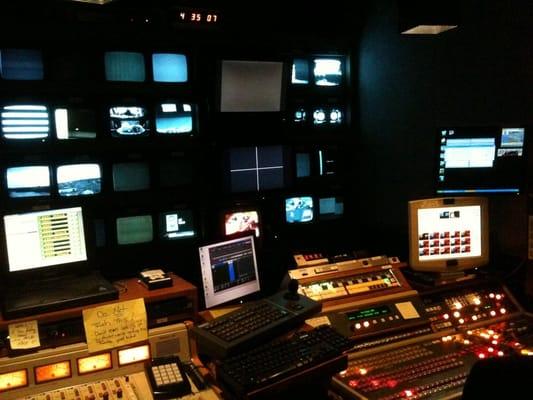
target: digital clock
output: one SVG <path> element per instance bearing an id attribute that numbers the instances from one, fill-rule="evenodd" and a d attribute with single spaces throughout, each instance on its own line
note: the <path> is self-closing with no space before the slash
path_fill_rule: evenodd
<path id="1" fill-rule="evenodd" d="M 202 9 L 184 8 L 178 8 L 176 11 L 176 20 L 179 24 L 183 24 L 212 26 L 219 25 L 221 16 L 219 12 L 211 10 Z"/>

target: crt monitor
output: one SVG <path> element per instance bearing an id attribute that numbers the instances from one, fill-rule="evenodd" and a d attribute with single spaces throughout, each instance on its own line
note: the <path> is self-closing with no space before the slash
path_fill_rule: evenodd
<path id="1" fill-rule="evenodd" d="M 87 261 L 87 256 L 82 211 L 81 207 L 65 208 L 7 215 L 3 217 L 8 260 L 8 271 L 13 273 L 50 267 L 66 265 Z"/>
<path id="2" fill-rule="evenodd" d="M 43 140 L 49 137 L 49 126 L 50 124 L 48 108 L 44 105 L 28 104 L 3 105 L 1 116 L 1 124 L 2 134 L 5 139 L 14 140 L 34 140 L 38 139 Z"/>
<path id="3" fill-rule="evenodd" d="M 200 262 L 205 304 L 207 309 L 221 304 L 239 300 L 246 296 L 259 292 L 260 288 L 256 255 L 253 235 L 199 247 Z"/>
<path id="4" fill-rule="evenodd" d="M 447 195 L 471 193 L 519 193 L 522 189 L 526 169 L 525 156 L 525 148 L 526 132 L 525 128 L 512 126 L 504 127 L 476 126 L 478 127 L 453 127 L 441 128 L 438 132 L 438 155 L 437 193 Z"/>
<path id="5" fill-rule="evenodd" d="M 224 231 L 226 236 L 229 236 L 246 232 L 254 233 L 256 238 L 260 236 L 260 229 L 259 214 L 257 210 L 248 209 L 250 210 L 237 210 L 226 212 L 224 215 Z"/>
<path id="6" fill-rule="evenodd" d="M 411 268 L 415 270 L 442 273 L 453 273 L 485 266 L 489 260 L 489 253 L 488 200 L 483 197 L 456 197 L 454 198 L 439 198 L 410 201 L 408 205 L 409 221 L 409 256 Z"/>

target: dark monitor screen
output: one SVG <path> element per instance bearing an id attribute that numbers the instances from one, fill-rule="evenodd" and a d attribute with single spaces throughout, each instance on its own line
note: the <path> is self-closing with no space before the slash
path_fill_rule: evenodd
<path id="1" fill-rule="evenodd" d="M 105 53 L 105 76 L 108 81 L 124 81 L 141 82 L 145 81 L 145 65 L 144 56 L 142 53 L 136 52 L 111 51 Z"/>
<path id="2" fill-rule="evenodd" d="M 55 109 L 55 119 L 56 135 L 59 140 L 78 139 L 96 139 L 97 125 L 95 113 L 92 109 L 79 108 L 75 107 L 71 108 L 59 108 Z"/>
<path id="3" fill-rule="evenodd" d="M 258 146 L 252 147 L 231 148 L 229 154 L 229 174 L 231 191 L 236 192 L 257 191 L 281 188 L 285 186 L 285 159 L 283 146 Z"/>
<path id="4" fill-rule="evenodd" d="M 225 213 L 224 218 L 224 225 L 225 235 L 228 236 L 245 232 L 250 232 L 254 233 L 257 238 L 260 234 L 259 213 L 255 210 L 240 210 L 242 211 L 237 211 Z"/>
<path id="5" fill-rule="evenodd" d="M 2 126 L 2 134 L 5 139 L 23 140 L 42 139 L 46 139 L 49 135 L 49 113 L 47 107 L 43 105 L 7 105 L 2 108 L 1 122 Z"/>
<path id="6" fill-rule="evenodd" d="M 343 63 L 342 59 L 338 58 L 315 58 L 313 61 L 313 71 L 314 81 L 315 85 L 320 86 L 338 86 L 342 83 L 343 75 Z"/>
<path id="7" fill-rule="evenodd" d="M 150 184 L 150 176 L 148 164 L 143 162 L 128 162 L 124 163 L 119 163 L 113 164 L 112 170 L 113 180 L 113 187 L 116 192 L 144 190 L 149 188 Z"/>
<path id="8" fill-rule="evenodd" d="M 194 226 L 193 210 L 184 209 L 171 211 L 160 213 L 160 238 L 166 240 L 173 240 L 194 237 L 196 234 Z"/>
<path id="9" fill-rule="evenodd" d="M 38 165 L 34 166 L 29 166 L 9 167 L 6 171 L 6 180 L 8 195 L 12 198 L 34 197 L 49 196 L 50 194 L 50 169 L 48 166 Z"/>
<path id="10" fill-rule="evenodd" d="M 56 178 L 58 190 L 60 196 L 81 196 L 98 194 L 101 190 L 101 169 L 99 164 L 93 163 L 84 163 L 82 164 L 70 164 L 58 166 L 56 172 Z"/>
<path id="11" fill-rule="evenodd" d="M 184 54 L 164 53 L 155 53 L 152 55 L 153 79 L 156 82 L 182 83 L 188 81 L 187 58 Z"/>
<path id="12" fill-rule="evenodd" d="M 305 223 L 310 222 L 314 220 L 314 209 L 313 198 L 310 196 L 301 196 L 299 197 L 293 197 L 285 199 L 285 206 L 286 222 L 291 224 L 294 223 Z"/>
<path id="13" fill-rule="evenodd" d="M 147 116 L 147 111 L 144 107 L 130 106 L 118 106 L 109 108 L 111 136 L 118 137 L 142 136 L 148 134 L 150 130 L 150 122 Z"/>
<path id="14" fill-rule="evenodd" d="M 311 154 L 307 152 L 299 152 L 295 154 L 296 166 L 296 178 L 303 178 L 311 176 Z"/>
<path id="15" fill-rule="evenodd" d="M 186 103 L 163 103 L 157 107 L 155 124 L 156 132 L 165 135 L 181 135 L 192 134 L 194 127 L 194 105 Z"/>
<path id="16" fill-rule="evenodd" d="M 153 230 L 152 215 L 138 215 L 136 216 L 120 217 L 116 219 L 116 223 L 117 243 L 120 245 L 136 244 L 150 242 L 153 240 Z"/>
<path id="17" fill-rule="evenodd" d="M 0 49 L 0 75 L 3 79 L 10 80 L 42 80 L 44 75 L 42 56 L 41 51 L 30 49 Z"/>
<path id="18" fill-rule="evenodd" d="M 184 157 L 178 157 L 161 160 L 159 164 L 159 178 L 161 187 L 167 188 L 178 187 L 178 186 L 191 184 L 193 180 L 193 163 L 188 157 L 182 156 Z"/>
<path id="19" fill-rule="evenodd" d="M 205 304 L 208 308 L 240 299 L 253 293 L 259 292 L 260 286 L 256 256 L 253 236 L 244 237 L 199 247 L 200 263 Z"/>
<path id="20" fill-rule="evenodd" d="M 458 127 L 439 129 L 438 142 L 439 150 L 437 184 L 437 194 L 484 193 L 519 193 L 523 186 L 526 166 L 525 157 L 525 151 L 526 129 L 519 127 Z"/>

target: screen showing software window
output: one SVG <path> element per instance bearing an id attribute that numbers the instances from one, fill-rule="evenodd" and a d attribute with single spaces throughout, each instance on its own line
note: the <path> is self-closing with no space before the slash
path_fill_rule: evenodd
<path id="1" fill-rule="evenodd" d="M 481 256 L 482 249 L 481 236 L 481 208 L 478 204 L 471 206 L 452 206 L 433 208 L 420 209 L 417 211 L 418 215 L 418 236 L 419 260 L 424 261 L 448 259 L 452 259 Z"/>
<path id="2" fill-rule="evenodd" d="M 207 308 L 238 299 L 242 297 L 259 291 L 260 287 L 253 235 L 241 238 L 217 243 L 210 245 L 200 247 L 199 250 L 201 270 L 204 292 L 205 304 Z"/>
<path id="3" fill-rule="evenodd" d="M 4 225 L 8 256 L 9 272 L 13 272 L 64 264 L 87 260 L 82 213 L 81 207 L 67 208 L 9 215 L 4 216 Z"/>

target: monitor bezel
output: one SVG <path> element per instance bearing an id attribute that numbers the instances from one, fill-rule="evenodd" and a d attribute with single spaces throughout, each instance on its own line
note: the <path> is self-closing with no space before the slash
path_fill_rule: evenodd
<path id="1" fill-rule="evenodd" d="M 229 239 L 242 237 L 244 235 L 248 235 L 252 234 L 254 236 L 256 243 L 256 247 L 259 243 L 258 242 L 262 239 L 264 232 L 263 232 L 261 211 L 258 206 L 248 205 L 241 205 L 243 206 L 226 207 L 220 211 L 220 216 L 221 236 L 224 238 Z M 230 214 L 241 213 L 245 212 L 257 212 L 259 235 L 257 236 L 255 235 L 255 231 L 249 230 L 250 231 L 235 232 L 231 234 L 226 234 L 226 216 Z"/>
<path id="2" fill-rule="evenodd" d="M 408 202 L 408 216 L 409 260 L 409 264 L 412 269 L 417 271 L 442 273 L 459 272 L 485 266 L 489 263 L 489 205 L 487 197 L 444 197 L 442 198 L 437 198 L 414 200 Z M 424 261 L 420 261 L 418 254 L 419 233 L 418 224 L 418 210 L 432 208 L 446 207 L 447 206 L 454 206 L 458 207 L 471 206 L 479 206 L 480 210 L 481 256 L 443 259 Z"/>

